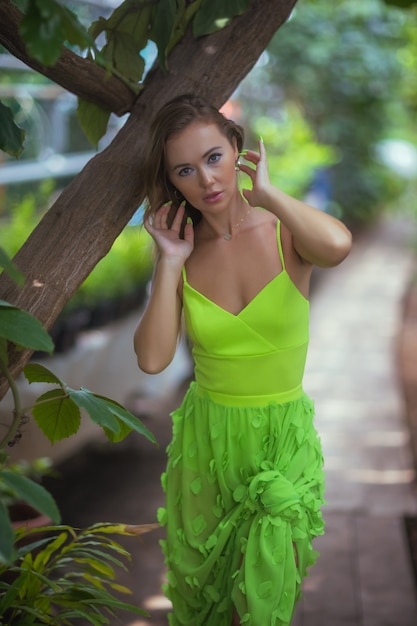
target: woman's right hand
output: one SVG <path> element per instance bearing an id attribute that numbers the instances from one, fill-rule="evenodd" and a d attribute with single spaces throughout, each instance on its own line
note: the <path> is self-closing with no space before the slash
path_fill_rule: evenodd
<path id="1" fill-rule="evenodd" d="M 186 223 L 184 230 L 184 238 L 180 238 L 180 231 L 185 209 L 184 202 L 179 205 L 170 228 L 168 225 L 168 217 L 171 207 L 171 203 L 166 203 L 160 208 L 152 218 L 148 218 L 144 223 L 146 229 L 154 240 L 158 248 L 161 257 L 175 257 L 181 260 L 181 265 L 183 265 L 192 252 L 194 245 L 194 231 L 192 223 Z"/>

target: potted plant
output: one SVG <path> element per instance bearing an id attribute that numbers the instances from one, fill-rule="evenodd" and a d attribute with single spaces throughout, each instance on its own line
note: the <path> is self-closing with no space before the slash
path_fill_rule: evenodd
<path id="1" fill-rule="evenodd" d="M 23 407 L 17 386 L 8 368 L 8 344 L 49 353 L 53 351 L 52 339 L 37 319 L 28 313 L 0 299 L 0 371 L 8 380 L 14 401 L 14 410 L 9 423 L 0 434 L 0 624 L 10 626 L 28 626 L 46 624 L 57 626 L 75 624 L 80 618 L 94 625 L 109 624 L 108 616 L 116 610 L 123 610 L 142 615 L 146 614 L 143 610 L 120 599 L 117 594 L 130 592 L 116 582 L 116 568 L 125 568 L 130 554 L 112 537 L 116 535 L 137 535 L 155 528 L 158 524 L 134 526 L 125 524 L 99 523 L 81 531 L 61 523 L 59 510 L 51 494 L 20 467 L 10 464 L 7 449 L 22 436 L 22 427 L 31 412 L 37 424 L 52 443 L 75 433 L 79 427 L 82 408 L 93 421 L 101 426 L 110 441 L 121 441 L 132 429 L 156 443 L 154 437 L 140 420 L 115 401 L 96 394 L 84 388 L 74 390 L 43 365 L 29 363 L 23 371 L 28 383 L 48 383 L 52 388 L 40 396 L 32 407 Z M 10 503 L 20 499 L 51 522 L 38 528 L 31 528 L 28 524 L 14 529 L 10 514 Z M 0 247 L 0 264 L 17 280 L 23 280 Z"/>

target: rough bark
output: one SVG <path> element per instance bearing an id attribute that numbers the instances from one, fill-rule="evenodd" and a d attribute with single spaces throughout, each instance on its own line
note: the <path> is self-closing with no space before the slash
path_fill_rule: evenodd
<path id="1" fill-rule="evenodd" d="M 4 0 L 0 0 L 0 43 L 14 56 L 36 71 L 46 76 L 69 91 L 82 98 L 105 108 L 120 116 L 130 111 L 137 96 L 120 80 L 108 74 L 105 70 L 89 59 L 83 58 L 64 48 L 60 57 L 55 65 L 51 67 L 45 66 L 28 55 L 25 45 L 19 35 L 18 29 L 22 14 L 16 7 Z"/>
<path id="2" fill-rule="evenodd" d="M 15 262 L 27 278 L 23 288 L 17 288 L 4 273 L 0 277 L 0 297 L 31 312 L 48 328 L 53 324 L 66 302 L 110 248 L 114 240 L 125 226 L 143 199 L 142 168 L 142 154 L 150 120 L 155 112 L 168 100 L 179 94 L 191 92 L 204 96 L 218 106 L 224 103 L 254 65 L 276 31 L 289 15 L 297 0 L 265 0 L 252 2 L 249 10 L 224 29 L 212 35 L 196 40 L 188 33 L 172 52 L 169 61 L 169 73 L 165 74 L 159 69 L 153 70 L 147 77 L 144 88 L 137 100 L 127 122 L 108 148 L 93 158 L 63 192 L 15 257 Z M 11 353 L 10 366 L 13 375 L 18 375 L 29 357 L 28 353 Z M 0 399 L 6 388 L 4 383 L 0 390 Z"/>

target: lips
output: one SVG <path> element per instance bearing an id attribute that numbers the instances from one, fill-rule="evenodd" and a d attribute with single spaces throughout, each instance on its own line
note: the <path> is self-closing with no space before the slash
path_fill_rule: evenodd
<path id="1" fill-rule="evenodd" d="M 218 191 L 220 192 L 213 192 L 204 196 L 204 201 L 208 203 L 213 203 L 217 201 L 222 197 L 223 193 L 224 192 Z"/>

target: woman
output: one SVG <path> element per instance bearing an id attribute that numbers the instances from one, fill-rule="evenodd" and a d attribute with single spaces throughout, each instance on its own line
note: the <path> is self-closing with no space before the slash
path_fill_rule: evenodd
<path id="1" fill-rule="evenodd" d="M 340 221 L 291 197 L 270 184 L 264 143 L 259 140 L 259 150 L 242 152 L 243 129 L 197 97 L 184 96 L 167 103 L 157 114 L 150 131 L 146 164 L 148 206 L 144 222 L 158 249 L 149 301 L 135 333 L 134 343 L 140 369 L 152 374 L 160 372 L 173 360 L 183 313 L 195 364 L 195 377 L 179 409 L 173 413 L 173 438 L 168 450 L 168 466 L 162 482 L 166 491 L 166 508 L 160 512 L 160 522 L 167 525 L 167 538 L 163 545 L 168 571 L 167 595 L 174 605 L 170 623 L 176 626 L 289 625 L 307 568 L 316 561 L 311 539 L 324 532 L 320 508 L 323 502 L 322 448 L 313 424 L 313 403 L 303 391 L 302 382 L 308 339 L 308 296 L 312 266 L 331 267 L 344 260 L 351 247 L 351 234 Z M 238 171 L 248 175 L 252 189 L 238 190 Z"/>

